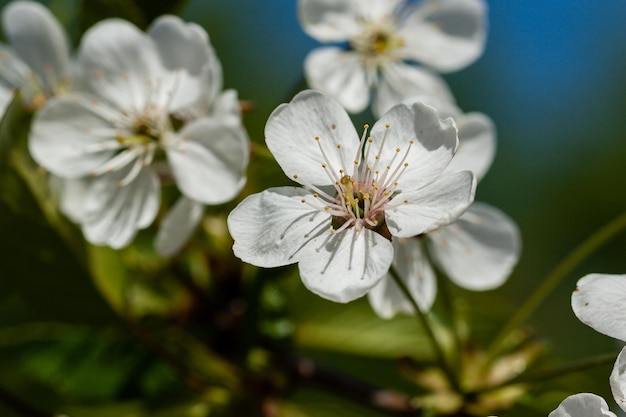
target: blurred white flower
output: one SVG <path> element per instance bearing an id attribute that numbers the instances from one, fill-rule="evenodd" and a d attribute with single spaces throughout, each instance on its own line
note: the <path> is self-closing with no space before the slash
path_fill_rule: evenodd
<path id="1" fill-rule="evenodd" d="M 311 52 L 304 63 L 305 75 L 310 86 L 334 98 L 350 112 L 360 112 L 366 108 L 370 100 L 370 88 L 376 88 L 376 98 L 385 108 L 401 102 L 397 97 L 408 89 L 419 90 L 424 94 L 447 98 L 451 96 L 445 82 L 430 69 L 441 72 L 459 70 L 472 62 L 483 52 L 486 36 L 486 5 L 483 0 L 422 0 L 415 2 L 399 0 L 298 0 L 298 13 L 301 24 L 306 33 L 323 43 L 347 43 L 347 48 L 342 45 L 321 47 Z M 414 66 L 412 62 L 419 62 L 426 67 Z"/>
<path id="2" fill-rule="evenodd" d="M 579 280 L 571 299 L 572 308 L 576 316 L 585 324 L 599 332 L 622 341 L 626 341 L 626 311 L 624 307 L 624 300 L 626 296 L 626 275 L 594 274 L 589 274 Z M 626 412 L 626 347 L 624 347 L 618 355 L 609 379 L 612 393 L 617 404 Z"/>
<path id="3" fill-rule="evenodd" d="M 125 20 L 111 19 L 100 22 L 85 33 L 78 52 L 76 92 L 49 100 L 35 115 L 29 141 L 30 152 L 36 161 L 55 175 L 67 179 L 89 178 L 87 189 L 83 196 L 81 225 L 87 240 L 95 244 L 104 244 L 117 248 L 127 245 L 139 230 L 151 224 L 157 214 L 160 198 L 159 175 L 172 177 L 183 195 L 204 204 L 220 204 L 236 196 L 245 182 L 244 172 L 248 157 L 248 141 L 230 121 L 206 117 L 195 119 L 178 129 L 176 115 L 197 103 L 205 89 L 206 74 L 211 54 L 206 33 L 197 25 L 184 22 L 175 16 L 165 16 L 156 20 L 146 35 Z M 167 164 L 159 161 L 160 153 L 165 153 Z"/>
<path id="4" fill-rule="evenodd" d="M 0 44 L 0 113 L 3 113 L 12 96 L 12 89 L 19 89 L 25 105 L 32 110 L 38 108 L 49 98 L 65 90 L 71 81 L 70 46 L 66 33 L 60 24 L 45 6 L 33 1 L 19 0 L 10 3 L 2 9 L 2 23 L 4 32 L 10 46 Z"/>
<path id="5" fill-rule="evenodd" d="M 601 397 L 591 393 L 580 393 L 567 397 L 558 407 L 558 408 L 551 412 L 548 417 L 616 417 L 616 415 L 610 411 L 607 402 Z"/>
<path id="6" fill-rule="evenodd" d="M 211 48 L 211 56 L 206 72 L 207 81 L 205 85 L 206 91 L 200 98 L 198 103 L 180 112 L 179 116 L 192 121 L 196 119 L 206 117 L 213 118 L 231 126 L 232 130 L 239 136 L 241 141 L 248 141 L 247 134 L 242 124 L 241 110 L 236 91 L 231 89 L 222 91 L 222 69 L 220 63 Z M 164 257 L 170 257 L 181 250 L 202 219 L 204 211 L 204 205 L 185 196 L 181 196 L 161 222 L 155 241 L 155 248 L 158 254 Z"/>
<path id="7" fill-rule="evenodd" d="M 437 229 L 416 238 L 394 240 L 394 246 L 407 248 L 403 251 L 397 251 L 393 264 L 422 310 L 429 310 L 436 297 L 436 279 L 429 258 L 456 284 L 466 289 L 478 291 L 493 289 L 504 283 L 519 259 L 521 248 L 520 232 L 514 221 L 499 210 L 487 204 L 475 202 L 454 223 Z M 435 105 L 441 115 L 451 117 L 458 123 L 459 149 L 445 171 L 450 172 L 469 170 L 473 172 L 479 181 L 485 175 L 493 160 L 496 144 L 495 128 L 489 118 L 479 113 L 464 114 L 451 103 L 421 98 L 409 102 L 420 101 Z M 380 317 L 389 318 L 400 312 L 411 314 L 414 310 L 391 276 L 386 276 L 368 295 L 371 306 Z"/>
<path id="8" fill-rule="evenodd" d="M 265 129 L 266 143 L 286 175 L 304 187 L 275 187 L 248 197 L 229 215 L 228 225 L 235 242 L 233 249 L 236 255 L 244 261 L 263 267 L 272 267 L 297 263 L 303 283 L 314 293 L 333 301 L 347 302 L 362 296 L 378 282 L 388 270 L 393 258 L 392 238 L 415 236 L 435 229 L 455 220 L 473 200 L 476 179 L 469 171 L 443 174 L 457 147 L 456 129 L 451 118 L 441 121 L 433 108 L 422 104 L 394 107 L 375 124 L 368 135 L 367 126 L 360 140 L 346 111 L 336 102 L 315 91 L 309 90 L 300 93 L 288 104 L 281 105 L 270 116 Z"/>

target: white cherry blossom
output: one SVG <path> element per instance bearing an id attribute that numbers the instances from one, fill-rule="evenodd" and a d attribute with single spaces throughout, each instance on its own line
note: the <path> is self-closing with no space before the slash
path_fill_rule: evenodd
<path id="1" fill-rule="evenodd" d="M 393 264 L 421 309 L 428 310 L 434 301 L 436 293 L 436 279 L 429 258 L 454 282 L 463 288 L 476 291 L 494 289 L 504 283 L 519 259 L 521 248 L 520 233 L 514 221 L 501 211 L 487 204 L 475 202 L 454 223 L 437 229 L 418 237 L 394 242 L 394 246 L 399 245 L 410 247 L 411 251 L 397 252 Z M 404 100 L 408 103 L 419 101 L 435 105 L 441 115 L 452 117 L 457 122 L 460 147 L 446 170 L 450 172 L 468 170 L 473 171 L 479 181 L 485 175 L 494 158 L 496 142 L 495 128 L 488 117 L 479 113 L 464 114 L 453 103 L 422 97 Z M 384 318 L 391 318 L 397 313 L 412 313 L 413 309 L 391 276 L 387 275 L 367 296 L 376 314 Z"/>
<path id="2" fill-rule="evenodd" d="M 0 113 L 3 113 L 12 96 L 12 89 L 19 89 L 26 107 L 33 110 L 42 105 L 46 99 L 66 90 L 71 80 L 70 59 L 70 46 L 66 33 L 60 24 L 45 6 L 33 1 L 20 0 L 9 3 L 2 9 L 2 27 L 9 45 L 0 44 Z"/>
<path id="3" fill-rule="evenodd" d="M 226 202 L 238 194 L 245 180 L 244 171 L 247 164 L 248 141 L 232 123 L 218 118 L 201 117 L 178 126 L 177 114 L 187 110 L 198 101 L 208 81 L 206 74 L 211 56 L 207 35 L 198 25 L 184 22 L 175 16 L 164 16 L 155 21 L 146 35 L 128 22 L 118 19 L 108 19 L 97 24 L 85 33 L 78 51 L 78 77 L 76 86 L 82 90 L 49 100 L 35 115 L 28 146 L 34 159 L 53 174 L 66 179 L 89 178 L 88 190 L 83 201 L 81 225 L 86 238 L 93 244 L 104 244 L 117 248 L 127 245 L 139 230 L 151 224 L 158 212 L 160 195 L 159 177 L 172 178 L 184 196 L 203 204 L 218 204 Z"/>
<path id="4" fill-rule="evenodd" d="M 553 411 L 547 417 L 617 417 L 614 413 L 610 411 L 608 405 L 604 399 L 596 394 L 588 393 L 579 393 L 568 397 Z"/>
<path id="5" fill-rule="evenodd" d="M 483 52 L 486 36 L 486 5 L 483 0 L 423 0 L 416 2 L 396 0 L 298 0 L 298 13 L 301 24 L 305 32 L 321 42 L 341 44 L 336 46 L 325 46 L 315 49 L 307 56 L 304 66 L 306 78 L 310 86 L 334 98 L 350 112 L 360 112 L 366 108 L 370 100 L 370 87 L 377 91 L 376 100 L 383 102 L 383 106 L 388 107 L 401 101 L 398 96 L 408 89 L 417 90 L 429 95 L 451 98 L 447 85 L 433 70 L 441 72 L 458 70 L 470 64 Z M 413 62 L 419 62 L 424 66 L 415 66 Z"/>
<path id="6" fill-rule="evenodd" d="M 247 197 L 228 217 L 228 226 L 235 243 L 232 250 L 244 261 L 263 267 L 273 267 L 297 263 L 304 285 L 318 295 L 334 301 L 347 302 L 364 295 L 385 275 L 392 261 L 394 249 L 391 242 L 394 238 L 416 236 L 454 221 L 474 199 L 475 177 L 468 171 L 443 174 L 457 147 L 456 127 L 451 119 L 440 120 L 436 111 L 431 107 L 419 103 L 411 107 L 400 105 L 390 110 L 370 130 L 367 125 L 360 139 L 344 109 L 336 102 L 315 91 L 309 90 L 299 93 L 290 103 L 279 106 L 270 116 L 265 129 L 266 143 L 286 175 L 302 186 L 272 188 Z"/>
<path id="7" fill-rule="evenodd" d="M 626 294 L 626 275 L 596 274 L 589 274 L 580 279 L 577 283 L 576 288 L 572 295 L 571 302 L 574 313 L 583 323 L 601 333 L 620 340 L 626 342 L 626 312 L 623 307 Z M 626 412 L 626 346 L 618 355 L 609 379 L 612 393 L 617 404 Z"/>

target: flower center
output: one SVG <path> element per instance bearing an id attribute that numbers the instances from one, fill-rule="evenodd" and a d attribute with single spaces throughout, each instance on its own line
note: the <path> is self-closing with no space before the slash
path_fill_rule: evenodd
<path id="1" fill-rule="evenodd" d="M 402 37 L 398 36 L 393 25 L 389 24 L 373 26 L 369 27 L 351 41 L 351 45 L 354 50 L 369 58 L 393 57 L 395 51 L 404 45 L 404 41 Z"/>
<path id="2" fill-rule="evenodd" d="M 335 145 L 340 157 L 341 166 L 338 170 L 333 166 L 327 150 L 319 136 L 315 138 L 325 162 L 320 164 L 334 184 L 335 193 L 329 193 L 313 185 L 305 184 L 305 188 L 313 191 L 313 201 L 303 197 L 302 202 L 331 215 L 331 234 L 342 231 L 348 228 L 354 228 L 358 233 L 364 228 L 372 230 L 391 240 L 391 235 L 385 223 L 385 210 L 409 202 L 405 200 L 399 203 L 393 200 L 397 196 L 401 177 L 408 165 L 406 159 L 414 140 L 408 140 L 408 145 L 404 152 L 400 148 L 396 148 L 394 153 L 385 166 L 381 160 L 387 137 L 387 132 L 391 126 L 387 125 L 377 152 L 371 159 L 373 142 L 372 137 L 367 137 L 368 124 L 366 126 L 351 168 L 352 174 L 348 174 L 349 166 L 345 161 L 343 149 L 340 144 Z"/>

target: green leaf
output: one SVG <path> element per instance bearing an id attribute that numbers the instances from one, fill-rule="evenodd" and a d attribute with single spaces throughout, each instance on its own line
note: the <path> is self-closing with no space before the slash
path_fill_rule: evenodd
<path id="1" fill-rule="evenodd" d="M 6 109 L 0 123 L 0 173 L 6 169 L 10 156 L 11 149 L 20 144 L 25 144 L 30 127 L 32 113 L 27 112 L 24 108 L 20 95 L 16 94 L 11 102 Z"/>
<path id="2" fill-rule="evenodd" d="M 429 340 L 425 337 L 415 317 L 402 315 L 390 320 L 384 320 L 375 315 L 365 300 L 360 300 L 347 304 L 334 303 L 323 299 L 309 292 L 298 282 L 297 288 L 290 298 L 298 301 L 289 306 L 296 324 L 295 341 L 299 347 L 309 349 L 324 349 L 380 358 L 394 358 L 408 356 L 425 361 L 433 358 Z"/>

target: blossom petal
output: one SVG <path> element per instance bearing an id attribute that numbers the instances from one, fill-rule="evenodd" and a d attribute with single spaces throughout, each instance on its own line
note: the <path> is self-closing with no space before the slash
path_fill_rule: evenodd
<path id="1" fill-rule="evenodd" d="M 304 65 L 305 76 L 310 87 L 323 93 L 336 100 L 349 112 L 356 113 L 363 111 L 369 103 L 370 91 L 365 64 L 359 54 L 336 47 L 324 47 L 316 49 L 309 53 L 305 60 Z"/>
<path id="2" fill-rule="evenodd" d="M 380 161 L 390 161 L 394 158 L 400 164 L 402 157 L 407 165 L 402 175 L 398 181 L 398 188 L 405 191 L 418 189 L 430 183 L 441 174 L 452 159 L 458 143 L 456 127 L 452 119 L 440 120 L 435 109 L 421 103 L 416 103 L 411 107 L 401 105 L 395 106 L 380 119 L 371 130 L 372 143 L 373 149 L 369 154 L 368 165 L 376 166 L 376 155 L 380 155 Z"/>
<path id="3" fill-rule="evenodd" d="M 70 47 L 68 38 L 62 26 L 46 7 L 33 1 L 16 1 L 5 6 L 2 12 L 2 23 L 5 34 L 16 53 L 39 77 L 47 88 L 55 89 L 57 83 L 69 77 L 70 55 Z"/>
<path id="4" fill-rule="evenodd" d="M 487 6 L 483 0 L 427 0 L 420 3 L 413 12 L 407 17 L 399 31 L 404 40 L 405 45 L 400 52 L 403 58 L 415 60 L 441 71 L 452 71 L 460 69 L 470 64 L 480 56 L 484 49 L 486 37 L 486 20 Z"/>
<path id="5" fill-rule="evenodd" d="M 298 3 L 298 17 L 304 31 L 312 37 L 322 42 L 334 42 L 345 41 L 359 33 L 361 28 L 357 20 L 357 15 L 352 0 L 300 0 Z"/>
<path id="6" fill-rule="evenodd" d="M 612 370 L 609 380 L 612 393 L 617 404 L 626 412 L 626 347 L 624 347 L 619 354 Z"/>
<path id="7" fill-rule="evenodd" d="M 352 165 L 359 148 L 359 139 L 347 113 L 338 103 L 313 90 L 306 90 L 296 95 L 290 103 L 279 106 L 270 116 L 265 128 L 266 144 L 287 176 L 295 181 L 305 184 L 328 185 L 335 182 L 321 165 L 326 163 L 329 169 L 333 168 L 333 175 L 339 175 L 339 169 L 352 170 L 353 166 L 345 167 L 342 161 Z M 321 153 L 320 146 L 324 149 L 327 158 Z M 321 138 L 317 142 L 316 137 Z"/>
<path id="8" fill-rule="evenodd" d="M 388 270 L 393 259 L 393 247 L 390 241 L 379 234 L 368 229 L 362 229 L 358 231 L 354 227 L 331 235 L 327 231 L 315 238 L 303 248 L 303 254 L 299 261 L 299 269 L 302 281 L 309 290 L 324 298 L 337 302 L 345 303 L 361 297 L 379 282 Z"/>
<path id="9" fill-rule="evenodd" d="M 170 71 L 174 72 L 178 71 L 175 91 L 167 108 L 173 111 L 186 107 L 196 101 L 203 90 L 207 81 L 206 73 L 209 69 L 209 62 L 214 56 L 208 42 L 208 36 L 202 27 L 194 23 L 188 23 L 176 16 L 170 15 L 164 15 L 155 20 L 148 30 L 148 34 L 155 42 L 163 65 Z"/>
<path id="10" fill-rule="evenodd" d="M 178 187 L 185 196 L 201 203 L 214 205 L 226 202 L 234 198 L 241 190 L 245 182 L 245 170 L 247 166 L 249 153 L 247 136 L 243 128 L 226 124 L 215 118 L 203 118 L 186 125 L 177 136 L 173 135 L 167 140 L 166 154 Z"/>
<path id="11" fill-rule="evenodd" d="M 435 274 L 423 250 L 421 240 L 414 238 L 409 239 L 393 239 L 394 256 L 393 265 L 422 311 L 426 311 L 430 309 L 435 300 L 437 287 Z M 368 293 L 369 302 L 376 314 L 383 318 L 388 319 L 393 317 L 398 313 L 414 314 L 414 309 L 405 295 L 400 289 L 389 273 Z"/>
<path id="12" fill-rule="evenodd" d="M 139 230 L 148 227 L 153 221 L 157 214 L 160 202 L 159 179 L 151 168 L 143 168 L 131 182 L 121 188 L 117 183 L 128 173 L 128 169 L 122 170 L 100 176 L 93 180 L 85 198 L 85 218 L 82 224 L 82 229 L 88 242 L 98 245 L 107 245 L 117 250 L 129 244 Z"/>
<path id="13" fill-rule="evenodd" d="M 329 234 L 331 219 L 329 215 L 316 210 L 300 201 L 311 193 L 304 189 L 295 187 L 279 187 L 268 189 L 262 192 L 248 196 L 229 214 L 227 221 L 230 233 L 234 240 L 233 250 L 236 256 L 245 262 L 262 267 L 275 267 L 291 264 L 299 261 L 302 256 L 302 248 L 309 243 L 317 233 Z"/>
<path id="14" fill-rule="evenodd" d="M 616 415 L 610 411 L 608 405 L 604 399 L 596 394 L 588 393 L 580 393 L 568 397 L 560 404 L 558 408 L 551 412 L 547 417 L 616 417 Z"/>
<path id="15" fill-rule="evenodd" d="M 94 170 L 107 161 L 114 155 L 118 147 L 115 143 L 115 127 L 110 120 L 105 117 L 106 113 L 117 114 L 114 110 L 110 109 L 103 103 L 95 103 L 85 96 L 75 95 L 53 97 L 35 114 L 29 138 L 29 148 L 32 156 L 38 163 L 56 175 L 66 178 L 77 178 L 88 175 Z M 107 133 L 103 137 L 102 132 Z"/>
<path id="16" fill-rule="evenodd" d="M 91 27 L 83 36 L 78 53 L 78 62 L 82 70 L 81 87 L 106 99 L 120 109 L 143 110 L 149 101 L 162 101 L 167 95 L 169 85 L 160 87 L 160 100 L 154 100 L 154 87 L 151 83 L 158 81 L 165 85 L 165 81 L 157 79 L 165 75 L 159 55 L 153 40 L 130 23 L 120 19 L 108 19 L 100 22 Z"/>
<path id="17" fill-rule="evenodd" d="M 423 188 L 416 191 L 403 192 L 394 197 L 392 203 L 399 202 L 385 211 L 387 225 L 392 235 L 396 237 L 407 238 L 431 231 L 454 221 L 464 212 L 473 201 L 476 184 L 475 178 L 471 172 L 466 171 L 445 175 Z"/>
<path id="18" fill-rule="evenodd" d="M 584 323 L 601 333 L 626 342 L 626 312 L 623 308 L 623 303 L 626 298 L 626 275 L 590 274 L 578 280 L 576 289 L 573 293 L 571 301 L 573 310 L 576 316 Z"/>
<path id="19" fill-rule="evenodd" d="M 90 178 L 66 179 L 52 175 L 50 177 L 50 185 L 52 189 L 58 197 L 59 201 L 59 207 L 64 214 L 72 221 L 76 223 L 80 223 L 85 219 L 84 209 L 85 197 L 90 185 Z"/>
<path id="20" fill-rule="evenodd" d="M 520 233 L 515 223 L 506 215 L 492 206 L 476 202 L 455 222 L 432 232 L 427 235 L 430 245 L 430 252 L 440 268 L 448 275 L 450 279 L 463 288 L 476 291 L 492 289 L 502 285 L 506 280 L 519 258 L 521 247 Z"/>
<path id="21" fill-rule="evenodd" d="M 200 222 L 204 211 L 204 206 L 201 204 L 183 196 L 179 198 L 175 205 L 171 208 L 162 221 L 159 226 L 159 230 L 155 239 L 155 247 L 156 251 L 160 256 L 169 257 L 179 252 L 188 240 Z"/>
<path id="22" fill-rule="evenodd" d="M 446 102 L 447 103 L 454 103 L 454 98 L 447 84 L 444 79 L 430 70 L 401 62 L 389 62 L 381 66 L 380 71 L 380 77 L 378 81 L 376 93 L 372 107 L 374 114 L 379 117 L 394 106 L 401 103 L 409 105 L 421 100 L 409 100 L 414 97 L 421 97 L 425 96 L 431 99 L 424 102 L 439 109 L 434 103 Z"/>
<path id="23" fill-rule="evenodd" d="M 458 130 L 459 142 L 459 146 L 455 155 L 451 162 L 446 169 L 447 172 L 452 172 L 464 170 L 470 170 L 476 175 L 478 182 L 482 179 L 490 167 L 495 156 L 496 148 L 496 132 L 494 124 L 489 117 L 481 113 L 469 113 L 455 117 Z"/>

